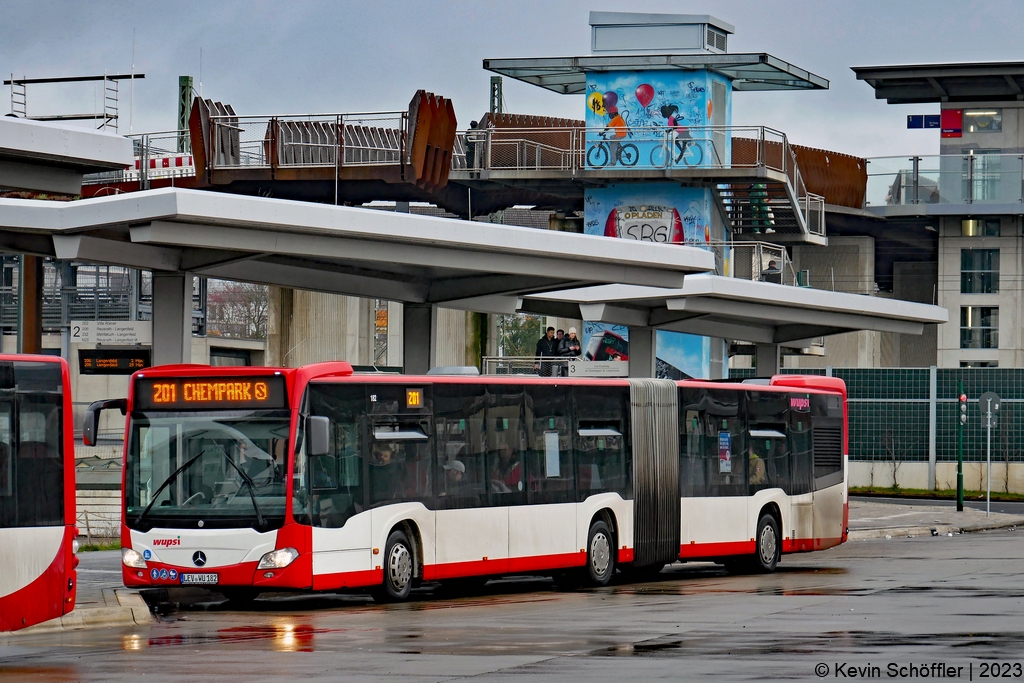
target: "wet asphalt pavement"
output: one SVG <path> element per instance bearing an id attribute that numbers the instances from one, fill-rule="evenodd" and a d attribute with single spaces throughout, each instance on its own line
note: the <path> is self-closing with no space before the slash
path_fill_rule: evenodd
<path id="1" fill-rule="evenodd" d="M 852 542 L 822 553 L 785 557 L 776 575 L 732 576 L 710 564 L 673 565 L 652 581 L 561 593 L 547 579 L 495 581 L 474 594 L 423 588 L 407 604 L 380 606 L 361 595 L 278 597 L 258 600 L 249 610 L 236 610 L 215 601 L 190 603 L 163 615 L 154 626 L 0 637 L 0 679 L 51 681 L 129 681 L 172 680 L 239 681 L 288 679 L 434 681 L 475 677 L 485 680 L 693 680 L 712 675 L 721 680 L 819 680 L 814 668 L 827 665 L 826 679 L 836 679 L 836 665 L 880 666 L 880 678 L 889 678 L 886 667 L 941 663 L 963 667 L 959 681 L 979 676 L 981 666 L 992 661 L 1024 664 L 1024 529 L 961 535 Z M 117 553 L 84 557 L 82 582 L 102 579 L 117 566 Z"/>

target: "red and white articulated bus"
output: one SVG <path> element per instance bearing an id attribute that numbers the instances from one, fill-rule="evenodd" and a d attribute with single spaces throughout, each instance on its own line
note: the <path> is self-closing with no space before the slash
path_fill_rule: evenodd
<path id="1" fill-rule="evenodd" d="M 354 374 L 349 364 L 334 362 L 291 369 L 163 366 L 135 373 L 128 399 L 93 404 L 84 431 L 90 439 L 101 408 L 127 407 L 122 543 L 124 583 L 133 587 L 207 586 L 241 601 L 266 591 L 368 589 L 380 600 L 404 599 L 419 582 L 535 572 L 603 586 L 617 570 L 652 570 L 678 560 L 715 560 L 737 570 L 773 571 L 782 554 L 823 549 L 845 541 L 847 516 L 845 384 L 836 378 L 780 375 L 759 384 L 698 381 Z"/>
<path id="2" fill-rule="evenodd" d="M 76 596 L 77 532 L 75 525 L 75 484 L 72 404 L 68 365 L 59 357 L 26 355 L 0 355 L 0 632 L 16 630 L 64 615 L 73 610 Z"/>

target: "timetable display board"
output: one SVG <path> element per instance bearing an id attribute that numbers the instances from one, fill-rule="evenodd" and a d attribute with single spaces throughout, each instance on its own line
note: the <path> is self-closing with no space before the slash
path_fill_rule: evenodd
<path id="1" fill-rule="evenodd" d="M 136 410 L 211 410 L 234 409 L 282 409 L 288 407 L 287 390 L 284 376 L 226 376 L 222 377 L 182 377 L 140 378 L 135 381 L 134 406 Z"/>
<path id="2" fill-rule="evenodd" d="M 151 366 L 151 349 L 79 349 L 78 354 L 80 375 L 128 375 Z"/>

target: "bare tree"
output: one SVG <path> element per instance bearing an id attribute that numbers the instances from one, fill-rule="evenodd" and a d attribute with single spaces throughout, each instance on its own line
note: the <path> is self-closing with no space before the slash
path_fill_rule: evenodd
<path id="1" fill-rule="evenodd" d="M 268 286 L 242 282 L 210 280 L 208 284 L 207 306 L 208 333 L 226 337 L 254 339 L 266 338 L 268 313 Z"/>

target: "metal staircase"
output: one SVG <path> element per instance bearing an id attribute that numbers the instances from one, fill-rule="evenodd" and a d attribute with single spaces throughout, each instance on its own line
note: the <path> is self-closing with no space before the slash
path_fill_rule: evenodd
<path id="1" fill-rule="evenodd" d="M 775 242 L 787 242 L 794 241 L 824 244 L 825 235 L 824 216 L 824 197 L 804 191 L 801 197 L 789 182 L 774 181 L 766 178 L 763 182 L 722 183 L 715 186 L 715 194 L 723 213 L 728 219 L 734 239 L 768 239 Z"/>

